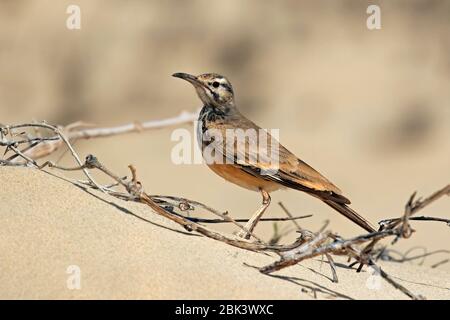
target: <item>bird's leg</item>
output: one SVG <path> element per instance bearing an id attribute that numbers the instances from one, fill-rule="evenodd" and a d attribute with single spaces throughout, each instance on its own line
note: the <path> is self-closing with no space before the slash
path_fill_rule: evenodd
<path id="1" fill-rule="evenodd" d="M 250 239 L 251 234 L 262 216 L 268 207 L 269 207 L 271 200 L 269 193 L 262 189 L 260 189 L 263 198 L 262 205 L 253 215 L 249 221 L 245 224 L 244 229 L 239 231 L 238 236 L 246 239 Z"/>

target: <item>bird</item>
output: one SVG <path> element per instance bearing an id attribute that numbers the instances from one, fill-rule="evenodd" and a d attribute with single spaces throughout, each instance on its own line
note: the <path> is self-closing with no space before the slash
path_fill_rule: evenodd
<path id="1" fill-rule="evenodd" d="M 185 80 L 194 86 L 195 90 L 203 105 L 198 118 L 197 135 L 204 159 L 207 148 L 214 142 L 213 162 L 210 158 L 206 162 L 211 170 L 226 180 L 241 187 L 262 193 L 262 204 L 249 220 L 238 234 L 241 238 L 250 239 L 255 226 L 269 206 L 271 201 L 270 193 L 282 189 L 293 189 L 298 190 L 317 198 L 364 229 L 369 232 L 376 232 L 375 228 L 364 218 L 355 211 L 349 207 L 350 201 L 341 190 L 320 173 L 282 145 L 272 136 L 242 114 L 237 107 L 233 88 L 229 80 L 225 77 L 216 73 L 205 73 L 197 76 L 179 72 L 171 76 Z M 223 139 L 230 130 L 253 130 L 266 133 L 261 136 L 249 136 L 244 139 Z M 269 148 L 277 147 L 277 165 L 275 170 L 270 170 L 274 167 L 267 155 Z M 207 136 L 210 131 L 221 134 L 222 139 L 216 134 Z M 251 147 L 256 144 L 258 148 Z"/>

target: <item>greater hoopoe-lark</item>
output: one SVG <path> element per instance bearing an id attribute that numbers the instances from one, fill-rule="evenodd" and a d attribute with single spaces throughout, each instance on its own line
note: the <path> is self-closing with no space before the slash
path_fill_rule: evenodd
<path id="1" fill-rule="evenodd" d="M 214 172 L 228 181 L 248 189 L 261 192 L 263 198 L 262 205 L 243 228 L 247 231 L 238 233 L 242 237 L 249 238 L 255 226 L 269 205 L 271 200 L 269 192 L 284 188 L 289 188 L 299 190 L 318 198 L 343 215 L 369 232 L 376 231 L 369 222 L 349 207 L 350 200 L 344 196 L 339 188 L 310 166 L 298 158 L 275 140 L 266 132 L 264 137 L 259 136 L 255 139 L 267 139 L 275 142 L 278 149 L 277 170 L 273 171 L 267 171 L 272 165 L 266 155 L 261 149 L 261 140 L 253 142 L 251 136 L 241 139 L 229 141 L 223 139 L 219 148 L 215 148 L 215 152 L 220 152 L 219 158 L 223 160 L 213 163 L 207 161 L 208 165 Z M 212 129 L 222 133 L 222 137 L 226 137 L 226 130 L 245 130 L 252 129 L 260 133 L 262 129 L 240 113 L 235 103 L 234 94 L 231 84 L 225 77 L 212 73 L 195 76 L 184 73 L 176 73 L 172 76 L 186 80 L 192 84 L 204 105 L 199 116 L 198 137 L 203 151 L 209 144 L 202 138 L 205 133 Z M 258 149 L 251 148 L 252 143 L 258 144 Z M 268 144 L 267 148 L 271 148 L 273 145 Z"/>

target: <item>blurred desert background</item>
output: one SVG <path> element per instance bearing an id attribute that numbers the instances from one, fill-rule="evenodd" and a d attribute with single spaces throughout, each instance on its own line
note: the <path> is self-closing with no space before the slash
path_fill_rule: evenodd
<path id="1" fill-rule="evenodd" d="M 170 76 L 175 72 L 199 73 L 214 72 L 227 76 L 232 81 L 240 110 L 263 128 L 279 128 L 281 143 L 341 187 L 355 209 L 375 224 L 382 219 L 401 215 L 408 197 L 417 189 L 419 196 L 427 196 L 450 182 L 450 2 L 434 0 L 386 1 L 136 1 L 36 1 L 2 0 L 0 4 L 0 123 L 7 124 L 41 120 L 64 125 L 80 120 L 105 126 L 177 116 L 182 111 L 194 111 L 202 106 L 191 86 Z M 127 164 L 134 164 L 147 191 L 153 194 L 176 195 L 196 200 L 240 218 L 250 217 L 260 204 L 260 195 L 224 182 L 203 165 L 174 165 L 171 160 L 171 150 L 176 143 L 170 139 L 174 127 L 117 137 L 80 141 L 74 145 L 81 156 L 92 153 L 116 173 L 127 175 Z M 314 217 L 299 221 L 306 228 L 317 231 L 328 218 L 329 228 L 345 236 L 357 235 L 362 231 L 316 199 L 295 191 L 281 191 L 272 194 L 272 204 L 265 217 L 284 216 L 277 202 L 282 201 L 295 216 L 312 213 Z M 416 222 L 412 225 L 417 232 L 408 240 L 402 240 L 394 248 L 403 252 L 414 247 L 412 255 L 435 250 L 449 250 L 450 231 L 444 223 Z M 81 30 L 66 29 L 67 5 L 75 4 L 81 7 Z M 381 30 L 368 30 L 366 9 L 370 3 L 381 6 Z M 426 209 L 420 214 L 449 218 L 450 202 L 447 196 Z M 268 240 L 273 232 L 273 223 L 261 223 L 255 231 Z M 430 266 L 449 257 L 448 251 L 425 258 L 424 265 Z M 73 162 L 67 153 L 59 162 L 64 165 Z M 450 262 L 438 268 L 449 272 Z M 293 232 L 282 241 L 292 241 Z M 280 228 L 291 227 L 290 223 L 282 223 Z"/>

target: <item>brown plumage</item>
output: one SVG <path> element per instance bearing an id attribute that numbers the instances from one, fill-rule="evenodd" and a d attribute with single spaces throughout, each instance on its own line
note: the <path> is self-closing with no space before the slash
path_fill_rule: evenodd
<path id="1" fill-rule="evenodd" d="M 284 188 L 291 188 L 305 192 L 321 200 L 363 228 L 370 232 L 376 231 L 367 221 L 353 210 L 347 206 L 350 202 L 334 184 L 317 171 L 297 157 L 283 146 L 268 133 L 241 114 L 235 105 L 233 89 L 229 81 L 224 77 L 217 74 L 205 74 L 198 76 L 194 76 L 182 73 L 177 73 L 173 75 L 188 81 L 194 85 L 198 95 L 204 104 L 199 116 L 199 124 L 198 135 L 205 158 L 206 151 L 213 143 L 214 155 L 206 160 L 209 166 L 214 172 L 228 181 L 248 189 L 261 192 L 263 196 L 263 205 L 246 225 L 247 233 L 241 233 L 241 236 L 249 237 L 250 233 L 270 203 L 269 192 Z M 235 138 L 227 139 L 229 132 L 239 132 L 244 135 L 244 139 Z M 276 160 L 271 150 L 278 150 Z M 257 135 L 247 134 L 255 131 Z"/>

